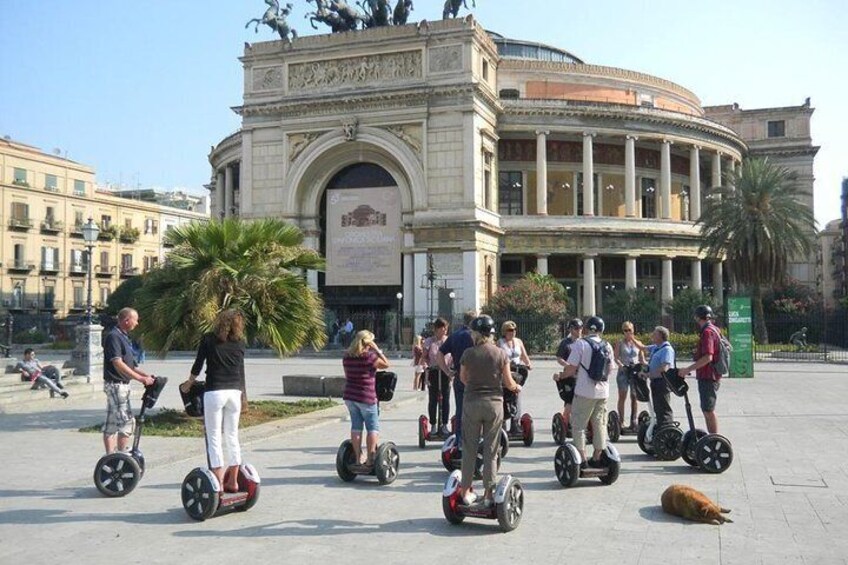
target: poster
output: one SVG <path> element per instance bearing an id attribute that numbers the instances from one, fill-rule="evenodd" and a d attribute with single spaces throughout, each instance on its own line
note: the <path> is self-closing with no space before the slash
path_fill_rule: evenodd
<path id="1" fill-rule="evenodd" d="M 371 286 L 380 285 L 399 286 L 401 282 L 401 216 L 399 191 L 397 187 L 338 189 L 328 190 L 326 215 L 327 221 L 327 255 L 326 286 Z"/>
<path id="2" fill-rule="evenodd" d="M 729 338 L 732 348 L 731 356 L 730 377 L 735 378 L 750 378 L 754 376 L 753 368 L 752 310 L 750 297 L 728 297 L 728 320 Z"/>

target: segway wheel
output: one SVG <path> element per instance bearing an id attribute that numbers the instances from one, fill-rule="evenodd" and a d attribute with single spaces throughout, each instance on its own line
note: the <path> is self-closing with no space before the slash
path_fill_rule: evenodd
<path id="1" fill-rule="evenodd" d="M 122 497 L 132 492 L 140 480 L 142 472 L 138 462 L 129 454 L 122 452 L 116 452 L 102 456 L 97 463 L 94 472 L 94 481 L 97 488 L 103 495 L 110 497 Z"/>
<path id="2" fill-rule="evenodd" d="M 638 424 L 642 424 L 643 422 L 648 423 L 650 422 L 650 415 L 648 411 L 643 410 L 639 414 L 637 420 Z"/>
<path id="3" fill-rule="evenodd" d="M 452 472 L 458 468 L 454 461 L 458 451 L 458 447 L 456 444 L 456 436 L 452 434 L 443 442 L 441 453 L 441 461 L 444 467 L 448 472 Z"/>
<path id="4" fill-rule="evenodd" d="M 609 458 L 606 452 L 604 452 L 601 457 L 608 470 L 607 474 L 599 477 L 599 480 L 605 485 L 610 485 L 617 481 L 620 474 L 620 462 Z"/>
<path id="5" fill-rule="evenodd" d="M 654 454 L 659 460 L 666 461 L 673 461 L 679 458 L 682 452 L 682 447 L 683 433 L 678 426 L 664 426 L 654 432 L 653 442 Z"/>
<path id="6" fill-rule="evenodd" d="M 521 418 L 522 437 L 524 445 L 528 447 L 532 446 L 534 439 L 534 425 L 532 417 L 528 414 L 524 414 Z"/>
<path id="7" fill-rule="evenodd" d="M 442 500 L 443 513 L 448 522 L 455 525 L 461 524 L 464 520 L 465 516 L 459 512 L 457 508 L 459 501 L 458 493 L 456 492 L 448 496 L 443 495 Z"/>
<path id="8" fill-rule="evenodd" d="M 244 463 L 239 469 L 238 479 L 239 491 L 248 491 L 248 498 L 243 505 L 238 508 L 238 511 L 245 512 L 255 506 L 258 501 L 260 493 L 260 478 L 255 468 L 250 464 Z"/>
<path id="9" fill-rule="evenodd" d="M 351 440 L 345 440 L 338 449 L 336 460 L 336 467 L 337 473 L 341 480 L 346 482 L 350 482 L 354 480 L 357 474 L 350 470 L 350 466 L 356 463 L 355 458 L 355 454 Z"/>
<path id="10" fill-rule="evenodd" d="M 691 466 L 696 467 L 700 467 L 696 457 L 695 448 L 699 440 L 707 435 L 706 431 L 699 429 L 692 431 L 687 431 L 684 435 L 682 443 L 682 451 L 681 455 L 684 461 Z"/>
<path id="11" fill-rule="evenodd" d="M 652 443 L 649 443 L 646 438 L 648 430 L 650 426 L 650 421 L 645 422 L 640 422 L 637 433 L 637 443 L 639 447 L 645 454 L 652 455 L 654 454 L 654 449 Z"/>
<path id="12" fill-rule="evenodd" d="M 429 422 L 427 416 L 421 415 L 418 422 L 418 444 L 419 448 L 423 449 L 426 445 L 427 433 L 427 429 Z"/>
<path id="13" fill-rule="evenodd" d="M 521 483 L 516 479 L 511 479 L 506 491 L 504 501 L 496 505 L 496 511 L 498 522 L 502 531 L 507 532 L 515 530 L 520 523 L 523 515 L 524 493 Z"/>
<path id="14" fill-rule="evenodd" d="M 216 482 L 212 480 L 211 473 L 207 469 L 195 468 L 184 479 L 181 489 L 181 495 L 183 506 L 190 518 L 199 521 L 203 521 L 213 516 L 217 510 L 220 502 L 220 496 Z"/>
<path id="15" fill-rule="evenodd" d="M 391 442 L 387 442 L 378 447 L 375 457 L 375 472 L 378 482 L 382 485 L 391 484 L 397 479 L 399 470 L 399 463 L 400 459 L 398 450 L 395 444 Z"/>
<path id="16" fill-rule="evenodd" d="M 553 441 L 558 445 L 562 445 L 565 441 L 565 432 L 564 419 L 561 413 L 556 413 L 552 418 L 551 429 Z"/>
<path id="17" fill-rule="evenodd" d="M 607 429 L 609 441 L 613 442 L 617 442 L 620 440 L 621 430 L 621 422 L 619 414 L 615 411 L 611 411 L 608 415 Z"/>
<path id="18" fill-rule="evenodd" d="M 498 455 L 498 465 L 501 458 L 505 458 L 509 450 L 509 436 L 505 430 L 501 429 L 500 436 L 500 449 Z"/>
<path id="19" fill-rule="evenodd" d="M 562 445 L 557 450 L 554 461 L 555 473 L 558 480 L 563 487 L 571 487 L 575 485 L 579 477 L 580 466 L 572 452 L 570 446 Z"/>
<path id="20" fill-rule="evenodd" d="M 730 441 L 726 438 L 718 434 L 709 434 L 697 441 L 695 449 L 695 455 L 700 469 L 705 472 L 715 474 L 722 473 L 730 467 L 733 461 L 733 450 Z"/>

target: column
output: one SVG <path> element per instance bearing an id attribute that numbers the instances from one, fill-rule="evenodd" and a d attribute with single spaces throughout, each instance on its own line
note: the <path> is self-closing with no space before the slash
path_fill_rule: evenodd
<path id="1" fill-rule="evenodd" d="M 304 239 L 304 246 L 317 252 L 320 252 L 320 236 L 317 230 L 313 231 L 304 230 L 306 236 Z M 318 290 L 318 270 L 307 270 L 306 275 L 309 288 L 317 292 Z"/>
<path id="2" fill-rule="evenodd" d="M 729 167 L 730 179 L 728 183 L 730 189 L 735 191 L 735 187 L 733 183 L 734 176 L 736 171 L 736 167 L 737 163 L 735 159 L 731 158 L 730 160 Z"/>
<path id="3" fill-rule="evenodd" d="M 242 130 L 241 143 L 242 152 L 239 170 L 239 200 L 238 215 L 241 216 L 247 215 L 249 217 L 252 212 L 252 184 L 253 162 L 253 130 Z"/>
<path id="4" fill-rule="evenodd" d="M 404 253 L 403 258 L 403 293 L 404 297 L 403 302 L 403 312 L 405 316 L 410 316 L 414 315 L 415 285 L 416 280 L 415 276 L 414 261 L 414 255 L 411 253 Z"/>
<path id="5" fill-rule="evenodd" d="M 689 175 L 690 187 L 690 221 L 697 221 L 700 217 L 701 210 L 700 179 L 700 147 L 694 144 L 690 149 L 690 171 Z"/>
<path id="6" fill-rule="evenodd" d="M 538 274 L 543 275 L 549 275 L 548 257 L 550 257 L 546 254 L 541 254 L 537 256 L 537 268 L 536 270 Z"/>
<path id="7" fill-rule="evenodd" d="M 537 181 L 536 185 L 537 211 L 537 215 L 547 215 L 547 163 L 546 140 L 549 131 L 536 131 L 537 139 L 537 146 L 536 175 Z"/>
<path id="8" fill-rule="evenodd" d="M 672 142 L 668 140 L 662 140 L 661 145 L 660 197 L 661 207 L 661 213 L 660 217 L 663 219 L 671 219 L 671 171 L 670 148 Z"/>
<path id="9" fill-rule="evenodd" d="M 583 289 L 582 312 L 583 316 L 591 316 L 596 314 L 596 303 L 595 299 L 596 295 L 595 280 L 595 255 L 590 255 L 583 258 Z"/>
<path id="10" fill-rule="evenodd" d="M 718 304 L 724 304 L 723 276 L 723 262 L 716 262 L 713 266 L 713 297 Z"/>
<path id="11" fill-rule="evenodd" d="M 662 263 L 661 299 L 662 304 L 664 309 L 674 298 L 673 287 L 673 273 L 672 258 L 663 258 Z"/>
<path id="12" fill-rule="evenodd" d="M 625 260 L 625 290 L 635 290 L 637 287 L 637 257 L 627 257 Z"/>
<path id="13" fill-rule="evenodd" d="M 712 166 L 711 183 L 711 187 L 716 187 L 721 186 L 722 182 L 721 156 L 721 152 L 716 152 L 712 157 Z"/>
<path id="14" fill-rule="evenodd" d="M 426 285 L 427 265 L 427 254 L 423 252 L 414 253 L 414 266 L 413 275 L 414 295 L 412 308 L 417 319 L 415 325 L 416 330 L 423 325 L 421 321 L 429 315 L 428 296 L 428 289 Z"/>
<path id="15" fill-rule="evenodd" d="M 592 133 L 583 133 L 583 216 L 594 216 L 594 194 L 593 179 L 594 175 L 593 164 L 593 137 L 596 135 Z M 594 308 L 594 299 L 593 301 L 593 310 Z"/>
<path id="16" fill-rule="evenodd" d="M 227 165 L 225 168 L 224 199 L 224 207 L 225 217 L 229 218 L 233 215 L 232 213 L 234 193 L 233 176 L 233 170 L 231 166 Z"/>
<path id="17" fill-rule="evenodd" d="M 636 217 L 636 180 L 635 157 L 635 141 L 638 137 L 627 135 L 625 143 L 625 211 L 626 217 Z"/>
<path id="18" fill-rule="evenodd" d="M 215 194 L 216 202 L 216 210 L 213 219 L 221 219 L 221 213 L 225 211 L 224 186 L 224 173 L 220 170 L 218 170 L 216 176 L 216 190 Z"/>
<path id="19" fill-rule="evenodd" d="M 702 290 L 702 282 L 701 259 L 693 259 L 691 265 L 691 288 L 696 291 L 701 292 Z"/>
<path id="20" fill-rule="evenodd" d="M 463 301 L 460 307 L 460 311 L 470 310 L 479 311 L 480 305 L 480 281 L 477 250 L 463 251 Z"/>

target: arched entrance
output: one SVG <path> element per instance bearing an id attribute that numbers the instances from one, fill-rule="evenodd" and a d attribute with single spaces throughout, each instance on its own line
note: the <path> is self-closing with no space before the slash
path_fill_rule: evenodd
<path id="1" fill-rule="evenodd" d="M 367 329 L 373 332 L 379 341 L 389 344 L 396 341 L 397 303 L 396 294 L 402 290 L 402 265 L 401 204 L 398 183 L 388 171 L 378 164 L 365 162 L 347 166 L 335 174 L 328 182 L 322 194 L 319 210 L 320 251 L 327 260 L 327 273 L 319 273 L 318 284 L 326 306 L 343 324 L 348 317 L 356 330 Z"/>

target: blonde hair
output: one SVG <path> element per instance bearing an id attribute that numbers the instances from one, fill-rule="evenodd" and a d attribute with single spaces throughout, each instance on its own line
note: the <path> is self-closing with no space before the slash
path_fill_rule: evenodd
<path id="1" fill-rule="evenodd" d="M 476 346 L 487 343 L 493 343 L 495 338 L 491 335 L 485 335 L 475 331 L 471 331 L 474 344 Z"/>
<path id="2" fill-rule="evenodd" d="M 240 311 L 233 309 L 228 309 L 219 313 L 214 322 L 213 327 L 213 332 L 220 342 L 234 341 L 232 342 L 242 341 L 244 337 L 245 321 L 243 316 Z"/>
<path id="3" fill-rule="evenodd" d="M 517 326 L 515 322 L 510 320 L 504 322 L 501 327 L 501 333 L 505 333 L 508 330 L 516 330 Z"/>
<path id="4" fill-rule="evenodd" d="M 356 333 L 347 351 L 347 355 L 353 357 L 361 357 L 368 348 L 369 345 L 373 344 L 375 338 L 374 334 L 367 330 L 361 330 Z"/>
<path id="5" fill-rule="evenodd" d="M 624 322 L 623 322 L 621 327 L 622 331 L 629 330 L 634 330 L 634 326 L 632 322 L 630 321 L 626 321 Z"/>
<path id="6" fill-rule="evenodd" d="M 416 335 L 414 338 L 413 343 L 413 347 L 417 346 L 421 346 L 423 342 L 423 339 L 421 335 Z"/>

